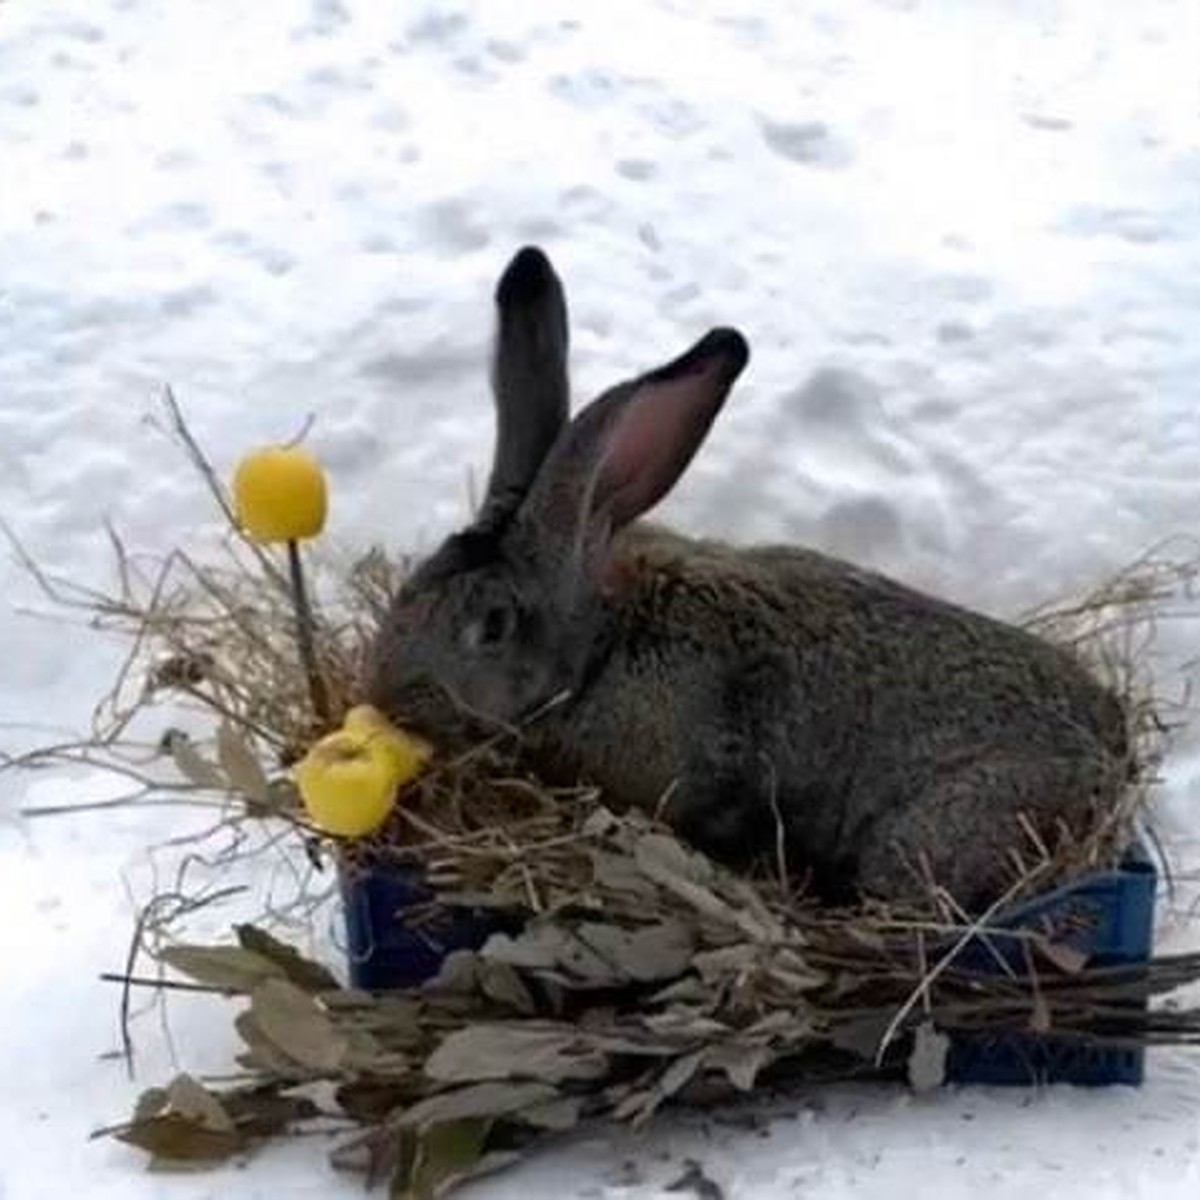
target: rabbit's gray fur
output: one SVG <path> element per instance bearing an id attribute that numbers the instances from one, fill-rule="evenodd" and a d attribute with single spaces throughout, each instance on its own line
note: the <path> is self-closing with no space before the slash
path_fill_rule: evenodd
<path id="1" fill-rule="evenodd" d="M 524 733 L 531 751 L 552 776 L 599 783 L 611 802 L 661 811 L 695 844 L 736 865 L 783 849 L 790 867 L 835 899 L 862 891 L 892 900 L 913 897 L 935 880 L 971 909 L 996 897 L 1010 876 L 1012 851 L 1027 847 L 1030 829 L 1049 842 L 1086 824 L 1095 807 L 1112 804 L 1130 771 L 1124 714 L 1118 701 L 1068 655 L 1027 633 L 822 554 L 790 547 L 735 548 L 634 522 L 683 472 L 748 358 L 745 342 L 731 330 L 715 330 L 674 363 L 609 391 L 567 425 L 567 319 L 562 289 L 544 254 L 528 247 L 512 260 L 497 289 L 499 325 L 493 375 L 499 434 L 488 497 L 475 524 L 448 540 L 402 587 L 374 651 L 371 691 L 373 702 L 444 741 L 479 725 L 519 723 L 538 712 Z"/>

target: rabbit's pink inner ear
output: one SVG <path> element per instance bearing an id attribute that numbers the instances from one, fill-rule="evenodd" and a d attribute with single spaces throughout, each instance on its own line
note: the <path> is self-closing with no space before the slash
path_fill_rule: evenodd
<path id="1" fill-rule="evenodd" d="M 694 456 L 712 424 L 728 392 L 729 381 L 723 378 L 718 364 L 713 363 L 694 373 L 670 380 L 648 380 L 638 385 L 617 422 L 606 452 L 599 481 L 597 501 L 605 507 L 615 527 L 623 526 L 648 510 L 670 490 Z"/>

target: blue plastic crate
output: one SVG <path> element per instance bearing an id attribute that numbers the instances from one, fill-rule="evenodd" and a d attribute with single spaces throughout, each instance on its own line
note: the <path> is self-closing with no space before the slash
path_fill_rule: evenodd
<path id="1" fill-rule="evenodd" d="M 340 879 L 346 930 L 346 946 L 350 980 L 353 987 L 374 991 L 418 986 L 436 975 L 446 957 L 456 950 L 480 948 L 490 935 L 512 926 L 493 913 L 470 909 L 439 906 L 429 912 L 434 896 L 416 868 L 390 863 L 341 868 Z M 418 920 L 405 915 L 420 910 Z"/>
<path id="2" fill-rule="evenodd" d="M 990 928 L 1035 932 L 1084 955 L 1092 968 L 1147 963 L 1152 950 L 1157 871 L 1148 853 L 1139 846 L 1117 870 L 1096 873 L 1017 906 L 990 923 Z M 1144 1050 L 1115 1047 L 1083 1046 L 1067 1041 L 1030 1034 L 954 1036 L 947 1064 L 947 1080 L 959 1084 L 1023 1085 L 1053 1083 L 1095 1086 L 1116 1084 L 1139 1085 L 1144 1079 Z M 1019 975 L 1029 972 L 1028 943 L 1020 938 L 993 933 L 966 947 L 955 964 L 967 970 L 990 974 L 999 973 L 998 955 Z"/>
<path id="3" fill-rule="evenodd" d="M 341 877 L 351 984 L 366 990 L 381 990 L 417 986 L 435 975 L 448 954 L 458 949 L 478 949 L 494 932 L 516 932 L 518 924 L 490 911 L 439 907 L 432 922 L 427 917 L 434 895 L 416 868 L 386 863 L 343 870 Z M 1157 872 L 1148 854 L 1139 848 L 1115 871 L 1099 872 L 1017 906 L 990 921 L 987 938 L 964 947 L 956 960 L 956 967 L 985 974 L 998 973 L 997 954 L 1018 974 L 1028 971 L 1028 940 L 996 931 L 1033 931 L 1086 955 L 1091 966 L 1116 966 L 1146 962 L 1151 953 Z M 1144 1053 L 1136 1049 L 1087 1047 L 1028 1034 L 954 1036 L 947 1062 L 947 1082 L 962 1084 L 1023 1085 L 1066 1082 L 1079 1085 L 1141 1084 L 1144 1072 Z M 405 919 L 413 909 L 423 910 L 420 921 Z"/>

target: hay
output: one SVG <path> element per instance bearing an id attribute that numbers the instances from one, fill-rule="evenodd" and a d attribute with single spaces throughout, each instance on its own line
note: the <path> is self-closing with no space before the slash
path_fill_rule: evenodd
<path id="1" fill-rule="evenodd" d="M 523 769 L 519 730 L 500 735 L 436 766 L 412 787 L 378 836 L 336 848 L 309 826 L 285 770 L 318 733 L 296 647 L 286 574 L 269 554 L 240 537 L 219 481 L 168 394 L 167 423 L 230 524 L 223 560 L 200 563 L 182 549 L 147 565 L 112 534 L 116 587 L 103 594 L 47 574 L 13 542 L 56 612 L 80 612 L 99 633 L 119 637 L 129 651 L 85 738 L 10 760 L 22 768 L 87 763 L 129 779 L 129 794 L 100 804 L 182 803 L 211 806 L 225 842 L 200 890 L 176 877 L 142 911 L 120 982 L 126 1054 L 133 1060 L 129 1018 L 134 990 L 198 989 L 247 998 L 235 1024 L 245 1046 L 234 1083 L 211 1089 L 186 1076 L 144 1094 L 131 1121 L 106 1129 L 163 1161 L 219 1161 L 275 1135 L 363 1125 L 335 1160 L 391 1182 L 393 1196 L 435 1195 L 468 1176 L 502 1166 L 546 1135 L 596 1118 L 645 1121 L 665 1102 L 711 1103 L 781 1079 L 898 1071 L 919 1087 L 940 1082 L 951 1036 L 1019 1031 L 1098 1047 L 1190 1043 L 1200 1038 L 1200 1012 L 1144 1005 L 1200 976 L 1200 954 L 1156 958 L 1147 966 L 1094 970 L 1049 936 L 1003 934 L 988 925 L 1003 905 L 1118 860 L 1145 825 L 1157 772 L 1186 698 L 1155 694 L 1151 650 L 1158 624 L 1193 604 L 1200 552 L 1162 547 L 1086 598 L 1029 613 L 1023 623 L 1074 652 L 1125 700 L 1138 770 L 1121 800 L 1083 840 L 1047 848 L 1034 837 L 1014 851 L 1012 888 L 993 909 L 972 921 L 943 890 L 902 911 L 873 904 L 834 912 L 814 904 L 776 871 L 737 877 L 690 850 L 649 816 L 610 813 L 592 789 L 551 789 Z M 286 916 L 310 916 L 337 892 L 325 867 L 334 859 L 345 878 L 380 865 L 415 866 L 438 891 L 439 901 L 516 916 L 515 933 L 450 957 L 437 982 L 420 992 L 373 996 L 339 986 L 333 975 L 275 938 L 266 921 L 237 926 L 237 945 L 194 945 L 182 939 L 190 916 L 229 897 L 234 869 L 266 845 L 302 846 L 305 862 Z M 315 644 L 336 721 L 355 700 L 359 664 L 405 565 L 374 551 L 323 579 L 314 608 Z M 194 730 L 143 731 L 165 704 Z M 147 953 L 157 973 L 138 974 Z"/>

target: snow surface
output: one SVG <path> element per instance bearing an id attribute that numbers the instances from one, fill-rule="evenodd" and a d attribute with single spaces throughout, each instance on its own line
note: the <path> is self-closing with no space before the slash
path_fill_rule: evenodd
<path id="1" fill-rule="evenodd" d="M 1192 0 L 836 1 L 609 0 L 604 5 L 263 0 L 241 6 L 185 0 L 43 0 L 0 5 L 0 513 L 44 564 L 95 581 L 108 573 L 102 515 L 145 551 L 214 533 L 204 495 L 147 418 L 167 381 L 223 469 L 248 445 L 291 435 L 311 410 L 320 418 L 311 438 L 335 480 L 331 544 L 425 544 L 464 512 L 467 474 L 485 471 L 492 423 L 484 383 L 491 280 L 517 244 L 535 239 L 550 249 L 571 291 L 578 396 L 674 354 L 711 324 L 739 324 L 754 344 L 753 366 L 667 512 L 686 527 L 741 538 L 804 539 L 1002 613 L 1088 585 L 1166 535 L 1200 532 L 1200 73 L 1200 7 Z M 655 1197 L 696 1158 L 732 1197 L 1195 1196 L 1200 1185 L 1200 1073 L 1195 1056 L 1158 1054 L 1142 1091 L 948 1092 L 923 1100 L 884 1090 L 817 1091 L 761 1116 L 762 1129 L 674 1119 L 645 1134 L 583 1140 L 478 1188 L 477 1196 Z M 134 1091 L 118 1061 L 114 992 L 94 977 L 121 964 L 132 918 L 123 878 L 146 893 L 146 845 L 195 827 L 185 810 L 20 821 L 17 805 L 92 798 L 97 781 L 49 779 L 28 788 L 4 774 L 0 788 L 0 1198 L 350 1196 L 358 1186 L 330 1174 L 320 1141 L 290 1146 L 213 1175 L 147 1176 L 133 1152 L 84 1139 L 93 1125 L 123 1116 Z M 0 562 L 0 713 L 7 750 L 83 725 L 116 660 L 88 634 L 15 615 L 37 596 L 15 564 Z M 211 1003 L 172 1004 L 170 1031 L 183 1066 L 218 1069 L 231 1049 L 227 1016 Z M 1193 735 L 1172 761 L 1165 805 L 1178 837 L 1196 837 L 1200 774 Z M 170 1070 L 170 1044 L 150 1015 L 138 1023 L 140 1083 Z M 1180 623 L 1164 635 L 1164 679 L 1187 658 L 1198 630 Z"/>

